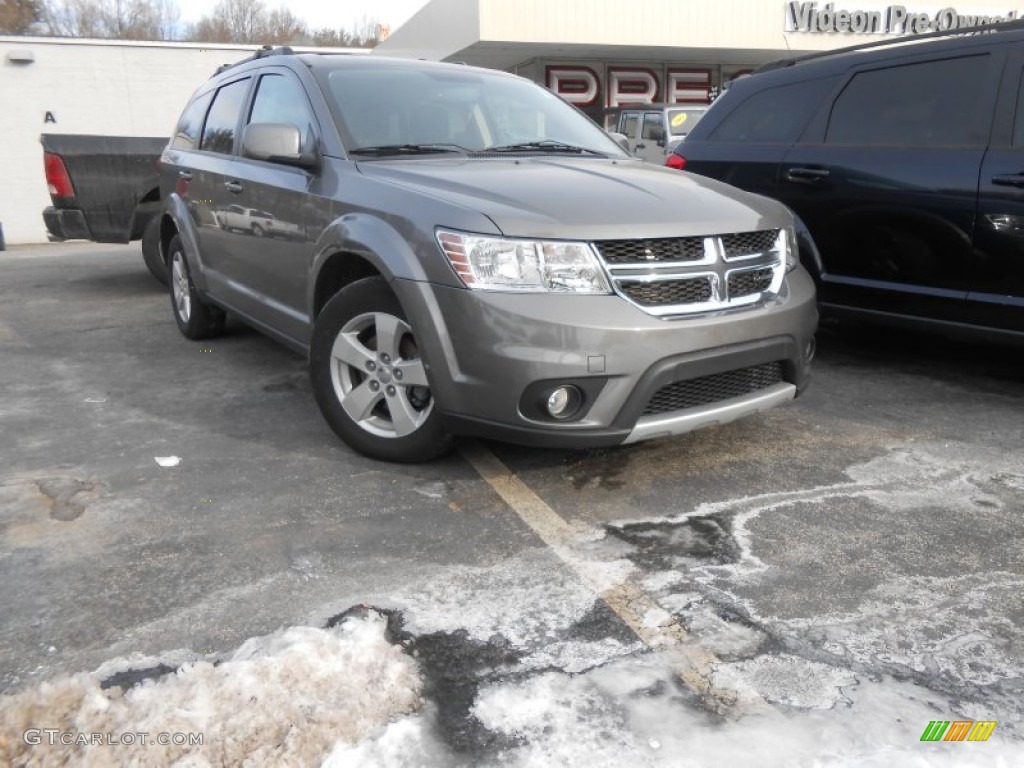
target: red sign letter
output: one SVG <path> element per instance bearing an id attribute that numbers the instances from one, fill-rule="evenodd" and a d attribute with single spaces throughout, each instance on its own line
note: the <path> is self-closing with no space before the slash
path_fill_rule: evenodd
<path id="1" fill-rule="evenodd" d="M 597 75 L 588 67 L 548 66 L 546 71 L 547 87 L 556 94 L 575 106 L 584 107 L 592 105 L 596 102 L 599 92 L 599 81 Z"/>
<path id="2" fill-rule="evenodd" d="M 666 99 L 667 103 L 684 104 L 700 104 L 705 105 L 710 103 L 711 71 L 706 69 L 669 69 L 667 73 Z"/>

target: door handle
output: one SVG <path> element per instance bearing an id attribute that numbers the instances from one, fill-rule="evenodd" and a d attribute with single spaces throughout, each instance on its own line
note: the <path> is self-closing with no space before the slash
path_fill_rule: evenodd
<path id="1" fill-rule="evenodd" d="M 242 193 L 243 187 L 241 183 L 237 181 L 229 181 L 225 183 L 225 188 L 230 192 L 234 194 L 238 194 Z"/>
<path id="2" fill-rule="evenodd" d="M 191 181 L 194 175 L 190 172 L 182 170 L 178 172 L 178 177 L 186 181 Z"/>
<path id="3" fill-rule="evenodd" d="M 831 173 L 826 169 L 802 167 L 795 167 L 789 169 L 785 174 L 785 180 L 798 183 L 816 183 L 828 177 Z"/>
<path id="4" fill-rule="evenodd" d="M 994 185 L 1007 186 L 1024 187 L 1024 174 L 1017 174 L 1013 175 L 997 175 L 992 177 L 991 181 Z"/>

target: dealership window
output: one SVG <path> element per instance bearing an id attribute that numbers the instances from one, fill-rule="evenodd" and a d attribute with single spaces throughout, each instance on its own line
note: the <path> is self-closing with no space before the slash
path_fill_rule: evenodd
<path id="1" fill-rule="evenodd" d="M 233 149 L 235 131 L 249 84 L 249 78 L 229 83 L 218 90 L 206 119 L 199 148 L 207 151 L 230 154 Z"/>
<path id="2" fill-rule="evenodd" d="M 171 148 L 190 150 L 195 148 L 198 141 L 202 124 L 213 95 L 212 91 L 195 99 L 187 108 L 182 116 L 171 143 Z"/>
<path id="3" fill-rule="evenodd" d="M 862 72 L 853 77 L 836 100 L 826 134 L 826 143 L 835 144 L 921 146 L 961 146 L 984 145 L 987 137 L 982 130 L 972 130 L 983 107 L 981 83 L 985 82 L 989 66 L 989 56 L 980 55 L 897 66 Z"/>
<path id="4" fill-rule="evenodd" d="M 313 133 L 311 114 L 306 97 L 299 85 L 280 74 L 266 74 L 261 77 L 258 86 L 249 117 L 248 123 L 290 123 L 300 129 L 302 147 L 310 147 Z"/>
<path id="5" fill-rule="evenodd" d="M 813 112 L 817 107 L 830 80 L 818 79 L 767 89 L 753 95 L 744 101 L 726 117 L 710 134 L 710 138 L 722 142 L 789 143 L 796 141 Z"/>

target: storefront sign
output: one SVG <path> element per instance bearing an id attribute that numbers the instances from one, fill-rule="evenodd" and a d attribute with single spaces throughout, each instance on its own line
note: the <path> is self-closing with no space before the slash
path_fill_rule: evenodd
<path id="1" fill-rule="evenodd" d="M 914 34 L 972 27 L 984 24 L 1004 22 L 1016 19 L 1018 14 L 1017 10 L 964 13 L 950 6 L 936 10 L 912 9 L 902 5 L 879 6 L 869 9 L 855 9 L 837 8 L 834 3 L 824 3 L 795 1 L 787 3 L 785 11 L 785 28 L 786 32 L 811 33 L 900 34 Z"/>
<path id="2" fill-rule="evenodd" d="M 710 69 L 666 67 L 662 70 L 639 67 L 609 66 L 605 68 L 579 65 L 551 66 L 546 67 L 546 84 L 549 89 L 578 107 L 590 107 L 600 104 L 607 107 L 614 107 L 659 102 L 678 104 L 709 104 L 713 77 Z"/>

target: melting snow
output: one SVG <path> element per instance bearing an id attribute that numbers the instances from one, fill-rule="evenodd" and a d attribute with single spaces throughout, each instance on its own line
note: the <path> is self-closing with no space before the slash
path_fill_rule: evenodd
<path id="1" fill-rule="evenodd" d="M 72 764 L 80 766 L 169 765 L 185 758 L 188 765 L 316 765 L 340 742 L 354 745 L 394 718 L 420 708 L 422 683 L 415 662 L 385 639 L 385 620 L 373 612 L 366 619 L 349 619 L 333 629 L 295 627 L 248 641 L 222 663 L 198 662 L 184 665 L 175 672 L 126 690 L 101 687 L 100 676 L 83 674 L 51 681 L 0 700 L 0 752 L 13 763 Z M 28 728 L 55 728 L 68 733 L 150 733 L 148 745 L 26 745 L 21 735 Z M 160 746 L 152 743 L 158 733 L 202 733 L 203 746 Z"/>

